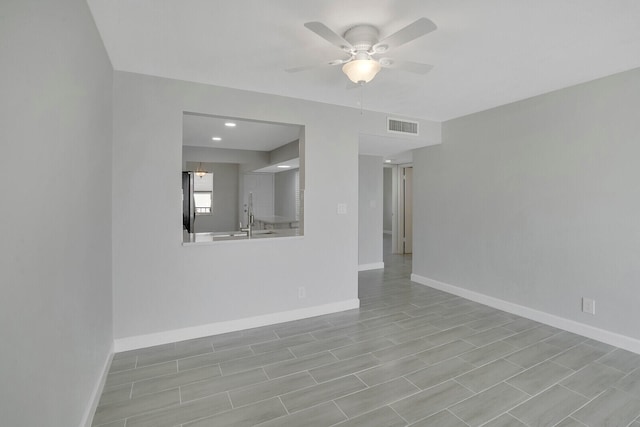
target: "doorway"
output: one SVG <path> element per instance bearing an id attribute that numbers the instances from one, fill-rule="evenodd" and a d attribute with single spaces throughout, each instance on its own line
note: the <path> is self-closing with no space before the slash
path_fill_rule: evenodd
<path id="1" fill-rule="evenodd" d="M 413 253 L 413 166 L 407 165 L 398 167 L 398 191 L 398 252 L 402 254 L 408 254 Z"/>
<path id="2" fill-rule="evenodd" d="M 391 251 L 394 254 L 412 254 L 413 250 L 413 168 L 411 164 L 405 164 L 401 165 L 394 165 L 389 168 L 392 170 L 392 191 L 390 196 L 392 203 L 392 210 Z"/>
<path id="3" fill-rule="evenodd" d="M 407 167 L 402 167 L 403 180 L 402 178 L 401 202 L 403 209 L 403 221 L 402 236 L 403 238 L 402 253 L 407 254 L 412 254 L 413 218 L 413 169 L 411 165 Z"/>

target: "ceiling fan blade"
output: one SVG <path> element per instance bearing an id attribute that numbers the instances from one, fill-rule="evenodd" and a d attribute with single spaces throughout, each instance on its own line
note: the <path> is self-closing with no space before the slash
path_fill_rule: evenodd
<path id="1" fill-rule="evenodd" d="M 380 41 L 380 42 L 373 46 L 373 51 L 381 53 L 409 42 L 437 29 L 437 25 L 428 19 L 423 17 L 393 34 Z"/>
<path id="2" fill-rule="evenodd" d="M 311 65 L 309 66 L 303 66 L 285 69 L 284 71 L 288 73 L 295 73 L 309 70 L 324 67 L 324 65 Z"/>
<path id="3" fill-rule="evenodd" d="M 297 67 L 285 69 L 286 72 L 290 73 L 294 73 L 314 69 L 323 68 L 327 66 L 332 66 L 341 65 L 351 60 L 351 58 L 346 59 L 340 59 L 329 61 L 325 63 L 321 64 L 317 64 Z"/>
<path id="4" fill-rule="evenodd" d="M 326 40 L 344 51 L 349 52 L 353 50 L 353 46 L 347 41 L 342 37 L 329 28 L 325 25 L 319 22 L 306 22 L 304 26 Z"/>
<path id="5" fill-rule="evenodd" d="M 428 73 L 432 68 L 433 70 L 433 65 L 408 61 L 399 61 L 388 58 L 383 58 L 378 60 L 383 68 L 396 69 L 413 73 L 420 74 L 424 74 Z"/>

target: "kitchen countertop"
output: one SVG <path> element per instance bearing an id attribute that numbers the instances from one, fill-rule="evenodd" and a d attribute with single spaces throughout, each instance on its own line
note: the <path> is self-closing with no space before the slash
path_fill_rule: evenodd
<path id="1" fill-rule="evenodd" d="M 189 233 L 183 232 L 183 246 L 189 246 L 194 245 L 224 243 L 232 242 L 253 241 L 255 240 L 264 241 L 274 238 L 298 238 L 303 236 L 298 228 L 292 229 L 255 230 L 251 238 L 248 238 L 245 233 L 239 231 L 221 232 Z"/>

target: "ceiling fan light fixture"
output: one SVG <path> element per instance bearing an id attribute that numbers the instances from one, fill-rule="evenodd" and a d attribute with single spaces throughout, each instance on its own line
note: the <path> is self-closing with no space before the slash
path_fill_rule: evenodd
<path id="1" fill-rule="evenodd" d="M 359 84 L 362 83 L 367 83 L 371 81 L 381 69 L 381 66 L 379 62 L 373 59 L 355 59 L 345 64 L 342 68 L 342 70 L 352 82 Z"/>

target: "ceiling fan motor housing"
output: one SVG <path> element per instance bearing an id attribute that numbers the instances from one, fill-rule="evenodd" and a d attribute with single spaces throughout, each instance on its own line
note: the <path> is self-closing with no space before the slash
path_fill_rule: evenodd
<path id="1" fill-rule="evenodd" d="M 368 52 L 378 41 L 379 34 L 378 29 L 371 25 L 364 24 L 355 26 L 346 31 L 343 38 L 348 41 L 353 46 L 355 53 L 364 51 Z"/>

